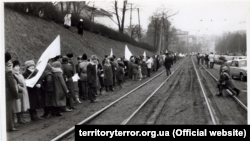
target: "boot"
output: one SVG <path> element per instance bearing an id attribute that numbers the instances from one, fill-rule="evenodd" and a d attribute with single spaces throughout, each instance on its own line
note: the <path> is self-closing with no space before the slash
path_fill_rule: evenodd
<path id="1" fill-rule="evenodd" d="M 102 88 L 100 88 L 99 93 L 100 91 L 100 95 L 102 95 Z"/>
<path id="2" fill-rule="evenodd" d="M 240 92 L 240 90 L 236 88 L 232 89 L 236 92 L 236 96 L 238 96 Z"/>
<path id="3" fill-rule="evenodd" d="M 23 122 L 22 118 L 21 113 L 16 113 L 17 117 L 17 122 L 20 124 L 25 124 L 27 122 Z"/>
<path id="4" fill-rule="evenodd" d="M 76 102 L 79 104 L 83 103 L 78 99 L 80 98 L 76 98 Z"/>

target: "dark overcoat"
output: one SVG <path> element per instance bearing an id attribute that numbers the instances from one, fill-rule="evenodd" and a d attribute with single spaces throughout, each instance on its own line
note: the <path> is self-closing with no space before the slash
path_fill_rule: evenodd
<path id="1" fill-rule="evenodd" d="M 143 61 L 141 65 L 141 69 L 142 75 L 147 75 L 147 66 L 146 62 Z"/>
<path id="2" fill-rule="evenodd" d="M 69 97 L 70 96 L 73 97 L 75 89 L 74 87 L 74 83 L 72 78 L 74 75 L 74 71 L 72 65 L 67 63 L 62 63 L 61 68 L 62 68 L 64 80 L 66 80 L 67 77 L 66 85 L 70 93 Z"/>
<path id="3" fill-rule="evenodd" d="M 44 73 L 42 86 L 43 90 L 44 98 L 44 103 L 46 107 L 51 106 L 53 106 L 53 100 L 54 90 L 53 77 L 52 72 L 47 72 L 45 75 Z"/>
<path id="4" fill-rule="evenodd" d="M 35 110 L 35 109 L 39 109 L 44 107 L 44 103 L 42 94 L 42 90 L 41 86 L 40 88 L 35 87 L 37 86 L 35 84 L 34 87 L 33 88 L 27 87 L 29 97 L 30 105 L 30 109 Z M 26 70 L 23 74 L 24 78 L 27 79 L 32 72 L 27 69 Z M 37 83 L 36 84 L 40 84 L 42 87 L 42 79 L 39 79 Z M 29 79 L 35 76 L 36 74 L 33 73 L 31 77 Z"/>
<path id="5" fill-rule="evenodd" d="M 54 89 L 53 102 L 53 106 L 57 107 L 61 107 L 66 106 L 66 98 L 65 96 L 67 92 L 67 87 L 65 83 L 64 79 L 62 75 L 62 72 L 57 71 L 53 71 L 52 75 L 53 73 Z"/>
<path id="6" fill-rule="evenodd" d="M 173 66 L 173 62 L 171 57 L 167 56 L 165 59 L 165 60 L 164 64 L 166 69 L 170 69 L 171 67 L 172 64 Z"/>
<path id="7" fill-rule="evenodd" d="M 104 65 L 103 69 L 104 71 L 104 85 L 109 86 L 109 85 L 113 85 L 113 74 L 111 65 L 107 66 L 109 65 Z"/>
<path id="8" fill-rule="evenodd" d="M 124 78 L 124 68 L 120 66 L 118 66 L 117 71 L 117 80 L 123 80 Z"/>
<path id="9" fill-rule="evenodd" d="M 97 79 L 98 81 L 97 76 L 97 72 L 96 65 L 94 65 L 90 63 L 89 63 L 87 67 L 87 78 L 88 86 L 94 88 L 98 87 L 97 86 Z"/>

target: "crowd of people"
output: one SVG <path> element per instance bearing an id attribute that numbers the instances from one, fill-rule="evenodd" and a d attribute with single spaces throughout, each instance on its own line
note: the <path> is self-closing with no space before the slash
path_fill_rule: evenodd
<path id="1" fill-rule="evenodd" d="M 89 59 L 86 54 L 77 57 L 77 65 L 72 62 L 74 55 L 70 53 L 64 56 L 59 55 L 54 58 L 49 60 L 43 74 L 33 88 L 26 86 L 25 80 L 33 78 L 37 73 L 35 62 L 31 60 L 24 62 L 24 70 L 21 69 L 23 65 L 17 60 L 11 61 L 11 55 L 7 52 L 5 53 L 6 87 L 6 114 L 7 130 L 12 131 L 18 131 L 17 127 L 18 125 L 27 123 L 23 115 L 24 113 L 29 112 L 31 121 L 41 120 L 41 117 L 48 118 L 52 116 L 62 116 L 61 112 L 69 112 L 76 109 L 75 104 L 79 104 L 86 100 L 90 100 L 91 104 L 98 101 L 96 97 L 103 94 L 103 89 L 107 92 L 121 89 L 124 82 L 127 81 L 140 81 L 145 78 L 151 76 L 151 72 L 157 71 L 160 67 L 164 65 L 168 71 L 167 75 L 171 74 L 170 70 L 171 65 L 179 58 L 174 54 L 155 55 L 151 57 L 137 56 L 131 56 L 129 61 L 124 58 L 126 57 L 117 58 L 114 55 L 112 56 L 105 55 L 102 61 L 98 59 L 96 55 L 92 55 Z M 43 109 L 43 115 L 40 117 L 37 113 L 38 109 Z M 74 82 L 73 77 L 78 74 L 78 81 Z"/>

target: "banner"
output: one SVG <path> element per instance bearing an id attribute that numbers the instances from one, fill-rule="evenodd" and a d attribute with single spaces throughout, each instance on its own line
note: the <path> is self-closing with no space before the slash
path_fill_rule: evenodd
<path id="1" fill-rule="evenodd" d="M 110 57 L 113 57 L 113 52 L 111 47 Z"/>
<path id="2" fill-rule="evenodd" d="M 129 50 L 126 44 L 125 49 L 125 56 L 126 60 L 130 60 L 130 58 L 132 55 L 132 54 Z"/>
<path id="3" fill-rule="evenodd" d="M 33 88 L 34 86 L 40 78 L 42 75 L 47 65 L 49 59 L 56 57 L 56 56 L 61 54 L 60 45 L 60 35 L 58 35 L 56 39 L 51 43 L 43 53 L 39 59 L 36 65 L 36 69 L 37 73 L 33 78 L 29 79 L 26 80 L 26 86 L 29 87 Z"/>
<path id="4" fill-rule="evenodd" d="M 144 58 L 146 58 L 146 54 L 145 50 L 143 54 Z"/>

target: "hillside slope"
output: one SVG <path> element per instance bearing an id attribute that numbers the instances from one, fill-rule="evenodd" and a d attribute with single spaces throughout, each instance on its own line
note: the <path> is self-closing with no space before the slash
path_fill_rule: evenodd
<path id="1" fill-rule="evenodd" d="M 9 9 L 5 8 L 4 11 L 5 25 L 5 50 L 11 53 L 14 59 L 19 59 L 23 65 L 25 61 L 33 59 L 33 60 L 37 61 L 43 52 L 56 37 L 60 34 L 61 40 L 61 51 L 62 55 L 72 52 L 75 56 L 83 55 L 81 54 L 86 53 L 89 57 L 94 54 L 101 60 L 103 59 L 105 54 L 109 55 L 111 47 L 113 49 L 113 53 L 118 57 L 124 56 L 125 45 L 127 45 L 131 52 L 135 55 L 142 55 L 145 50 L 150 57 L 153 53 L 144 49 L 130 45 L 130 44 L 113 40 L 107 38 L 87 31 L 85 31 L 83 36 L 78 35 L 76 27 L 71 27 L 70 30 L 66 29 L 61 25 L 55 23 L 51 21 L 47 21 L 40 18 L 31 16 L 13 11 Z M 73 61 L 76 62 L 76 57 L 75 57 Z"/>

